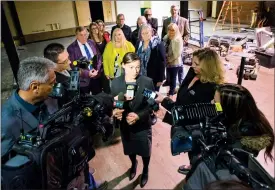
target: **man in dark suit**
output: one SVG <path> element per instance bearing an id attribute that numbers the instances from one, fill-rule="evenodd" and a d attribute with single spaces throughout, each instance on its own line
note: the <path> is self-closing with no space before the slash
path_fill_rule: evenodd
<path id="1" fill-rule="evenodd" d="M 81 26 L 76 28 L 76 39 L 73 43 L 68 46 L 67 50 L 69 54 L 69 58 L 72 63 L 82 57 L 86 57 L 88 60 L 92 60 L 92 65 L 91 65 L 86 69 L 81 69 L 80 76 L 80 89 L 82 93 L 88 93 L 92 92 L 92 94 L 97 94 L 101 92 L 102 92 L 101 82 L 100 81 L 100 77 L 103 72 L 102 61 L 102 57 L 94 41 L 88 39 L 88 34 L 89 36 L 87 29 Z"/>
<path id="2" fill-rule="evenodd" d="M 154 34 L 152 35 L 156 35 L 158 31 L 158 20 L 157 18 L 153 18 L 152 15 L 152 10 L 149 8 L 144 10 L 144 15 L 147 21 L 147 23 L 151 25 L 154 30 Z"/>
<path id="3" fill-rule="evenodd" d="M 55 64 L 51 61 L 45 58 L 37 57 L 31 57 L 24 60 L 20 63 L 19 69 L 17 74 L 18 80 L 18 85 L 19 89 L 15 90 L 7 101 L 2 107 L 1 120 L 1 156 L 3 157 L 11 149 L 15 142 L 19 137 L 21 132 L 27 133 L 33 129 L 37 128 L 41 122 L 46 120 L 49 115 L 47 107 L 44 102 L 48 97 L 52 90 L 52 88 L 56 81 L 55 68 Z M 21 131 L 23 127 L 23 131 Z"/>
<path id="4" fill-rule="evenodd" d="M 179 16 L 177 6 L 173 5 L 171 7 L 171 17 L 168 18 L 163 21 L 163 26 L 161 39 L 162 38 L 167 34 L 168 30 L 168 27 L 170 23 L 175 23 L 177 24 L 182 37 L 183 37 L 184 42 L 184 46 L 187 45 L 190 36 L 190 32 L 189 23 L 187 19 L 183 17 Z M 180 85 L 183 79 L 183 67 L 180 67 L 180 69 L 178 73 L 178 79 L 180 83 Z M 169 86 L 170 81 L 168 81 L 168 77 L 169 78 L 167 75 L 168 73 L 166 70 L 166 82 L 162 85 L 165 86 Z"/>
<path id="5" fill-rule="evenodd" d="M 117 15 L 117 19 L 116 21 L 117 25 L 113 26 L 111 32 L 111 38 L 113 35 L 113 31 L 117 28 L 121 28 L 124 34 L 126 39 L 131 42 L 132 32 L 131 28 L 127 25 L 125 23 L 125 19 L 124 14 L 119 14 Z M 134 43 L 133 45 L 135 45 Z"/>

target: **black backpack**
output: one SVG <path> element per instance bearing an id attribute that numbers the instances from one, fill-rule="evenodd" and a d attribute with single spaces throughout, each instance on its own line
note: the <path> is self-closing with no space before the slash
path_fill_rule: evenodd
<path id="1" fill-rule="evenodd" d="M 48 130 L 46 142 L 39 146 L 34 146 L 30 143 L 16 143 L 9 154 L 2 159 L 2 189 L 82 189 L 86 189 L 89 185 L 89 172 L 88 161 L 92 159 L 95 155 L 95 151 L 92 147 L 91 134 L 81 125 L 76 127 L 66 124 L 61 126 L 59 125 L 52 127 Z"/>

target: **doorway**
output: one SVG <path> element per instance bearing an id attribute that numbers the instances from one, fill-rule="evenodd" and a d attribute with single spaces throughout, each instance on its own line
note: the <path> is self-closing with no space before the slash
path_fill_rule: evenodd
<path id="1" fill-rule="evenodd" d="M 105 23 L 104 19 L 104 15 L 103 10 L 102 1 L 89 1 L 90 12 L 92 20 L 93 21 L 95 21 L 99 19 L 104 21 Z"/>

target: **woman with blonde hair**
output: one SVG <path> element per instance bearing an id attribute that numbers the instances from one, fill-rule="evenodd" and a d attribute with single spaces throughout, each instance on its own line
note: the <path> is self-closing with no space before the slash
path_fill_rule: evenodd
<path id="1" fill-rule="evenodd" d="M 202 49 L 196 50 L 193 54 L 192 66 L 189 70 L 178 91 L 177 96 L 176 102 L 167 97 L 165 97 L 158 93 L 158 96 L 156 100 L 158 102 L 165 108 L 170 111 L 174 106 L 178 106 L 197 103 L 210 103 L 214 97 L 217 85 L 224 83 L 224 72 L 223 65 L 218 54 L 213 50 L 209 48 Z M 190 166 L 183 165 L 179 168 L 178 172 L 184 174 L 188 173 Z M 163 121 L 168 123 L 172 125 L 172 119 L 171 115 L 167 112 L 163 120 Z M 189 153 L 190 164 L 192 161 L 197 159 L 196 154 Z"/>
<path id="2" fill-rule="evenodd" d="M 168 79 L 170 85 L 170 89 L 168 95 L 172 97 L 175 93 L 176 83 L 176 79 L 179 71 L 183 66 L 181 55 L 181 54 L 183 50 L 183 40 L 178 27 L 175 23 L 171 23 L 168 27 L 168 35 L 164 36 L 163 40 L 165 44 L 166 50 L 167 70 L 167 81 Z"/>
<path id="3" fill-rule="evenodd" d="M 122 70 L 121 63 L 123 58 L 126 53 L 131 52 L 135 52 L 135 48 L 132 44 L 131 42 L 127 41 L 122 30 L 120 28 L 116 28 L 113 33 L 112 39 L 106 46 L 103 55 L 103 63 L 104 71 L 105 75 L 109 81 L 115 78 L 120 76 L 122 74 Z"/>

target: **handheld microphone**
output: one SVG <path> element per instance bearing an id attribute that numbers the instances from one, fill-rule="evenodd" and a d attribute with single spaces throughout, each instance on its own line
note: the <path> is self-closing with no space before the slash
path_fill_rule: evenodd
<path id="1" fill-rule="evenodd" d="M 118 95 L 118 100 L 115 100 L 114 103 L 113 107 L 116 108 L 123 109 L 124 105 L 124 100 L 125 100 L 123 92 L 120 92 Z"/>
<path id="2" fill-rule="evenodd" d="M 137 89 L 137 84 L 134 82 L 130 83 L 126 83 L 126 93 L 127 97 L 132 98 L 134 98 L 136 89 Z"/>

